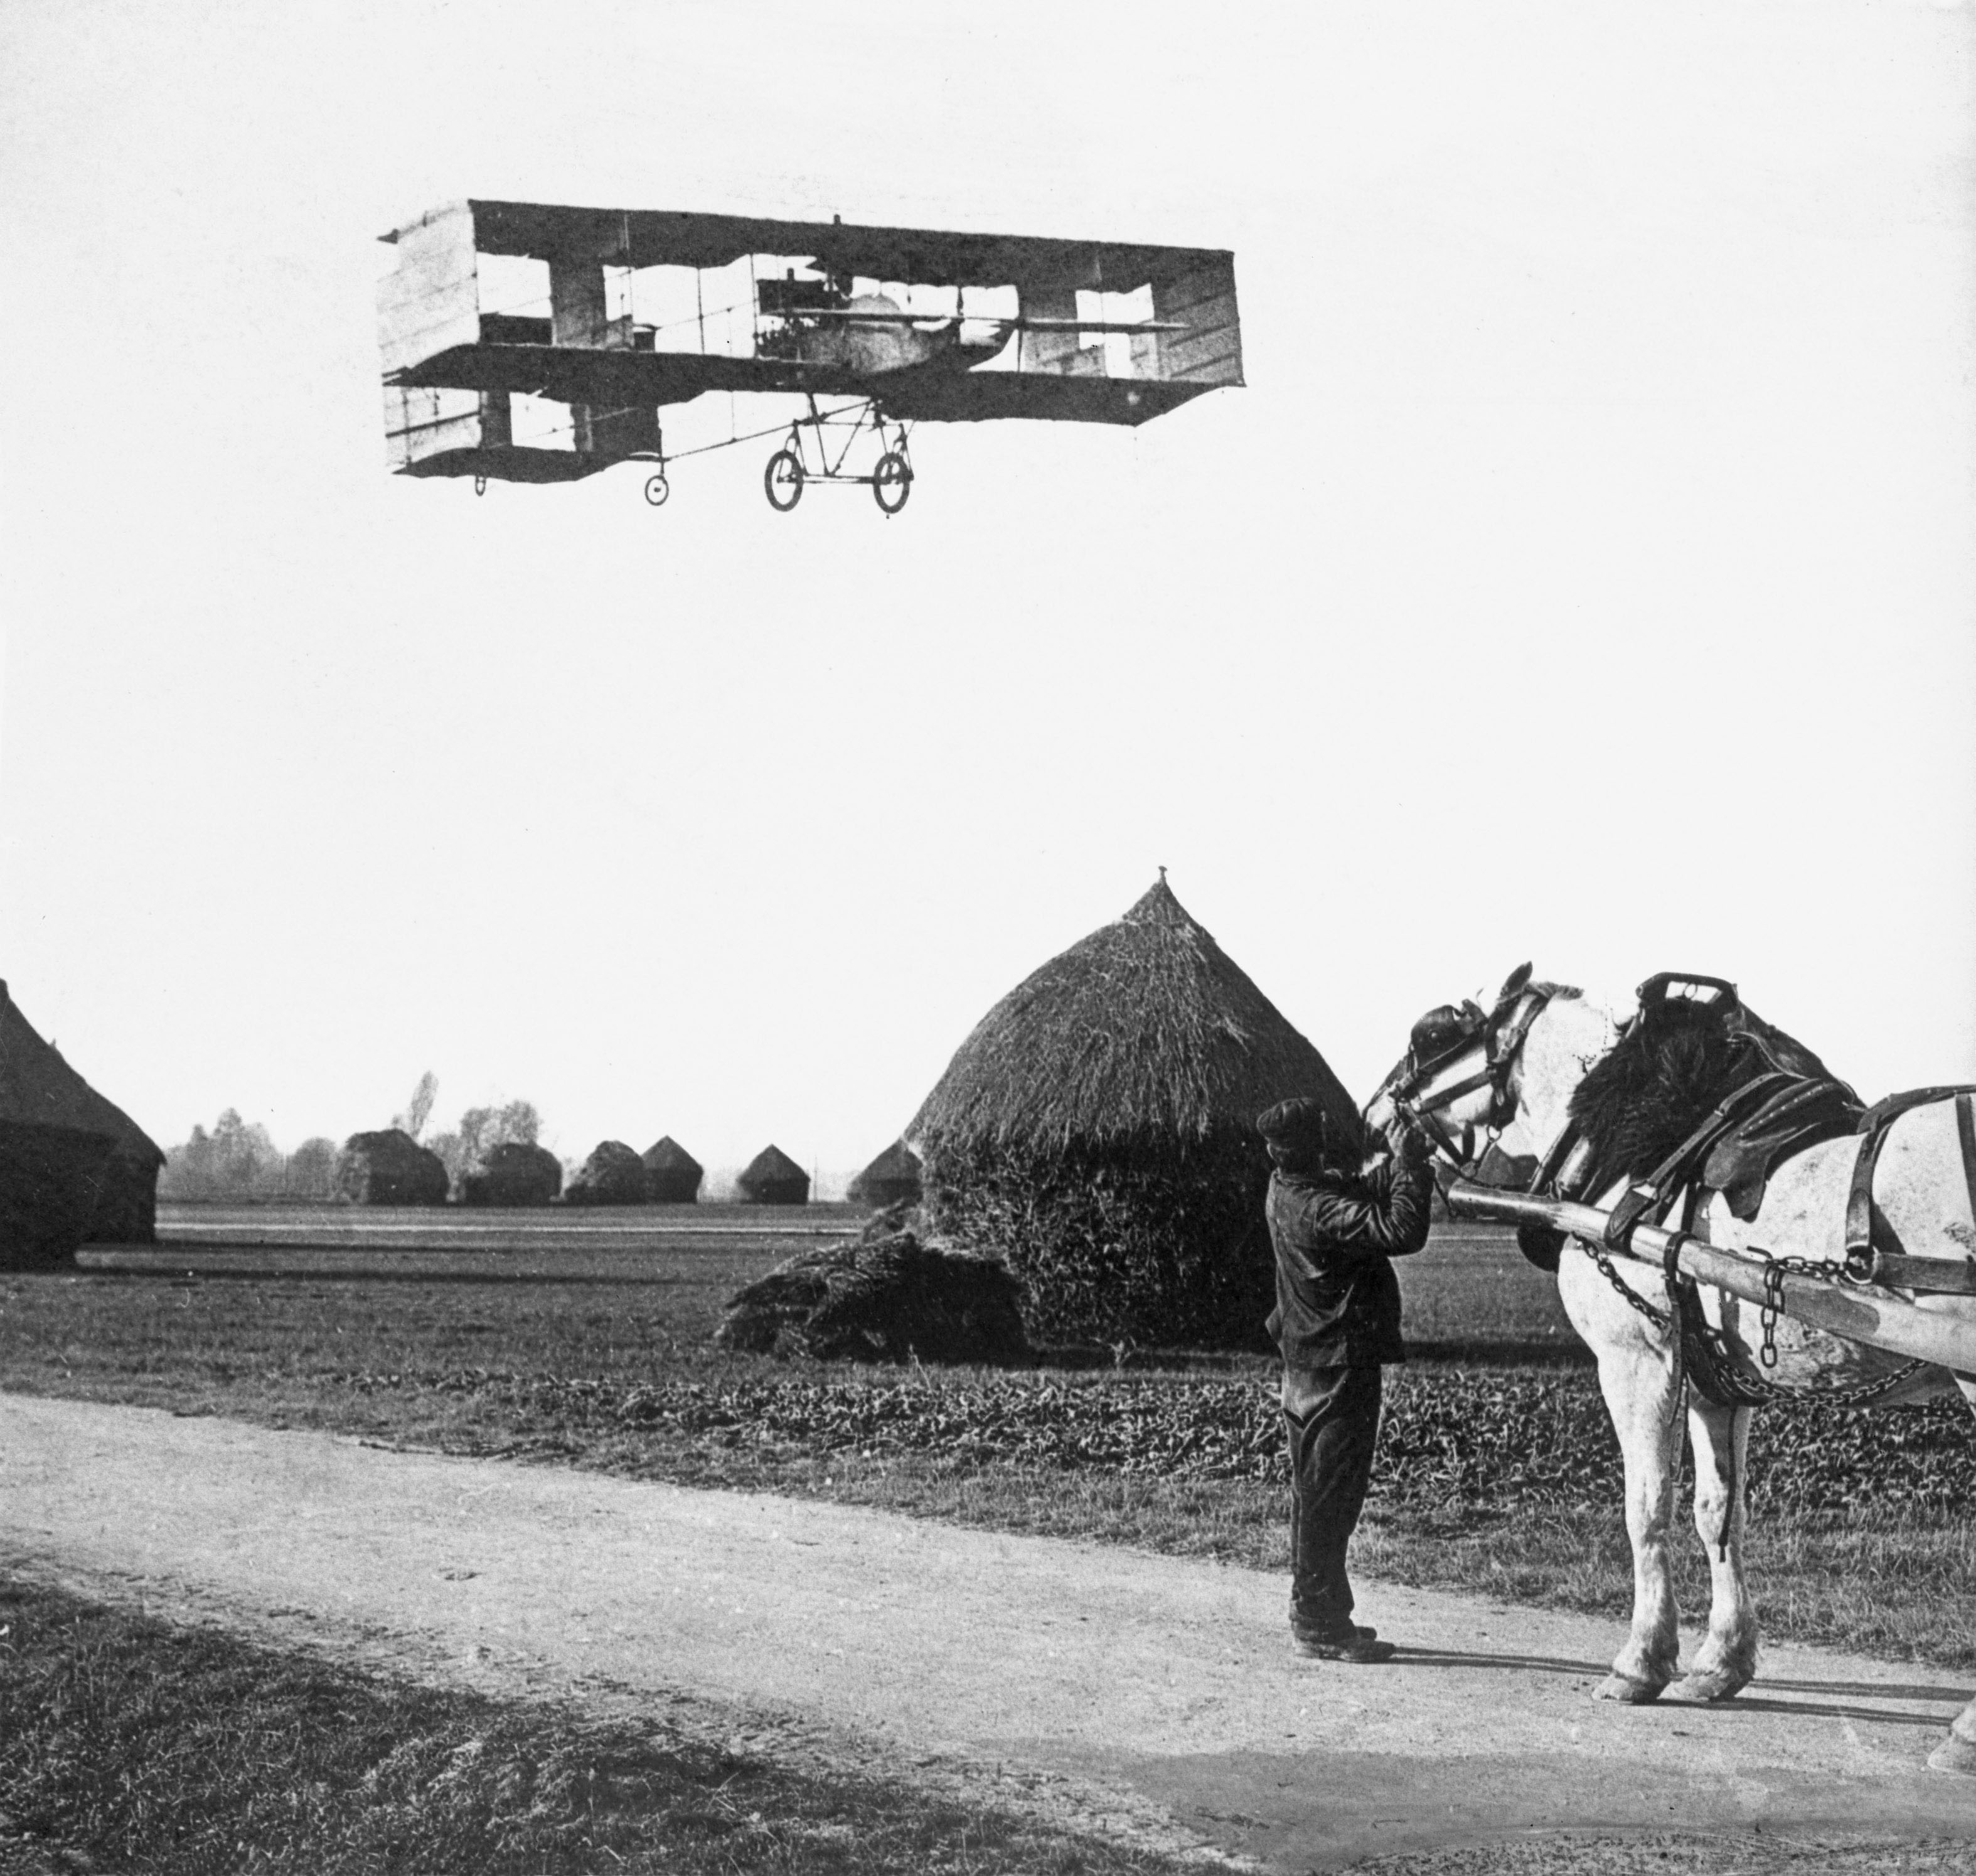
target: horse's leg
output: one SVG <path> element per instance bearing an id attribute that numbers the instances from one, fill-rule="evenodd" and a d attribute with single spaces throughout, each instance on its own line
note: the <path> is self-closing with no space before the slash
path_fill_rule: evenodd
<path id="1" fill-rule="evenodd" d="M 1669 1545 L 1680 1446 L 1680 1423 L 1671 1360 L 1635 1340 L 1598 1349 L 1600 1384 L 1622 1448 L 1625 1479 L 1625 1520 L 1634 1560 L 1635 1604 L 1630 1632 L 1596 1697 L 1631 1703 L 1652 1702 L 1675 1675 L 1678 1656 L 1678 1613 L 1669 1561 Z"/>
<path id="2" fill-rule="evenodd" d="M 1932 1769 L 1969 1775 L 1976 1773 L 1976 1700 L 1971 1701 L 1953 1723 L 1948 1738 L 1931 1754 L 1927 1763 Z M 1956 1376 L 1957 1386 L 1973 1410 L 1976 1410 L 1976 1379 Z"/>
<path id="3" fill-rule="evenodd" d="M 1753 1679 L 1757 1667 L 1757 1622 L 1747 1588 L 1742 1551 L 1746 1516 L 1744 1486 L 1750 1409 L 1720 1406 L 1691 1389 L 1688 1405 L 1688 1426 L 1695 1467 L 1694 1518 L 1697 1530 L 1708 1554 L 1712 1591 L 1708 1637 L 1687 1673 L 1671 1690 L 1672 1697 L 1686 1701 L 1714 1702 L 1731 1699 Z"/>

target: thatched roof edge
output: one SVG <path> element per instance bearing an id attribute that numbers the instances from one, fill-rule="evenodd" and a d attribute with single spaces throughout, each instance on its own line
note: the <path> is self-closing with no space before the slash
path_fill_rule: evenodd
<path id="1" fill-rule="evenodd" d="M 101 1093 L 67 1062 L 59 1049 L 41 1037 L 0 981 L 0 1116 L 109 1136 L 115 1142 L 114 1155 L 163 1166 L 166 1156 L 126 1112 Z"/>
<path id="2" fill-rule="evenodd" d="M 1076 1146 L 1117 1148 L 1141 1141 L 1165 1146 L 1250 1130 L 1262 1108 L 1293 1093 L 1316 1097 L 1350 1133 L 1359 1131 L 1358 1106 L 1322 1056 L 1180 904 L 1162 878 L 1123 916 L 1052 958 L 996 1003 L 971 1031 L 905 1131 L 906 1142 L 923 1155 L 934 1144 L 1062 1152 Z"/>

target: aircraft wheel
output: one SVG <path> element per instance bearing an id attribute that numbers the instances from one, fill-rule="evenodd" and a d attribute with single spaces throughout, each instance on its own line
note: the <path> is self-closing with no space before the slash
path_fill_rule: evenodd
<path id="1" fill-rule="evenodd" d="M 474 479 L 474 492 L 476 496 L 482 496 L 486 493 L 487 485 L 487 477 L 483 475 L 476 475 Z"/>
<path id="2" fill-rule="evenodd" d="M 909 497 L 913 477 L 912 470 L 903 455 L 889 451 L 881 457 L 876 467 L 872 483 L 874 496 L 881 509 L 889 516 L 900 512 Z"/>
<path id="3" fill-rule="evenodd" d="M 663 506 L 669 497 L 670 490 L 668 481 L 662 473 L 650 476 L 644 486 L 644 496 L 648 503 L 656 507 Z"/>
<path id="4" fill-rule="evenodd" d="M 792 511 L 801 499 L 805 474 L 800 459 L 791 450 L 784 450 L 777 451 L 769 460 L 764 474 L 764 489 L 771 506 L 781 513 Z"/>

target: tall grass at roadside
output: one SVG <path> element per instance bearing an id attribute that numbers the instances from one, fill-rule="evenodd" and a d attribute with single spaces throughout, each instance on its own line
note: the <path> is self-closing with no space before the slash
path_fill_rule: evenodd
<path id="1" fill-rule="evenodd" d="M 697 1708 L 661 1719 L 601 1723 L 546 1705 L 518 1706 L 359 1674 L 306 1655 L 274 1652 L 211 1630 L 174 1628 L 21 1581 L 0 1581 L 0 1865 L 18 1868 L 10 1850 L 64 1850 L 152 1876 L 364 1876 L 399 1870 L 427 1876 L 588 1876 L 608 1871 L 700 1876 L 762 1871 L 793 1876 L 963 1871 L 973 1875 L 1177 1871 L 1178 1862 L 1053 1831 L 999 1809 L 956 1802 L 902 1783 L 840 1770 L 794 1770 L 763 1748 L 733 1746 Z"/>

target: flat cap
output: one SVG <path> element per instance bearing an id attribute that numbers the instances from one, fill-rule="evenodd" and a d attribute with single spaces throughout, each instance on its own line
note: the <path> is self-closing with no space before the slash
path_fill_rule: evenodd
<path id="1" fill-rule="evenodd" d="M 1298 1096 L 1276 1103 L 1259 1116 L 1255 1124 L 1275 1157 L 1308 1156 L 1322 1153 L 1328 1132 L 1323 1105 L 1312 1098 Z"/>

